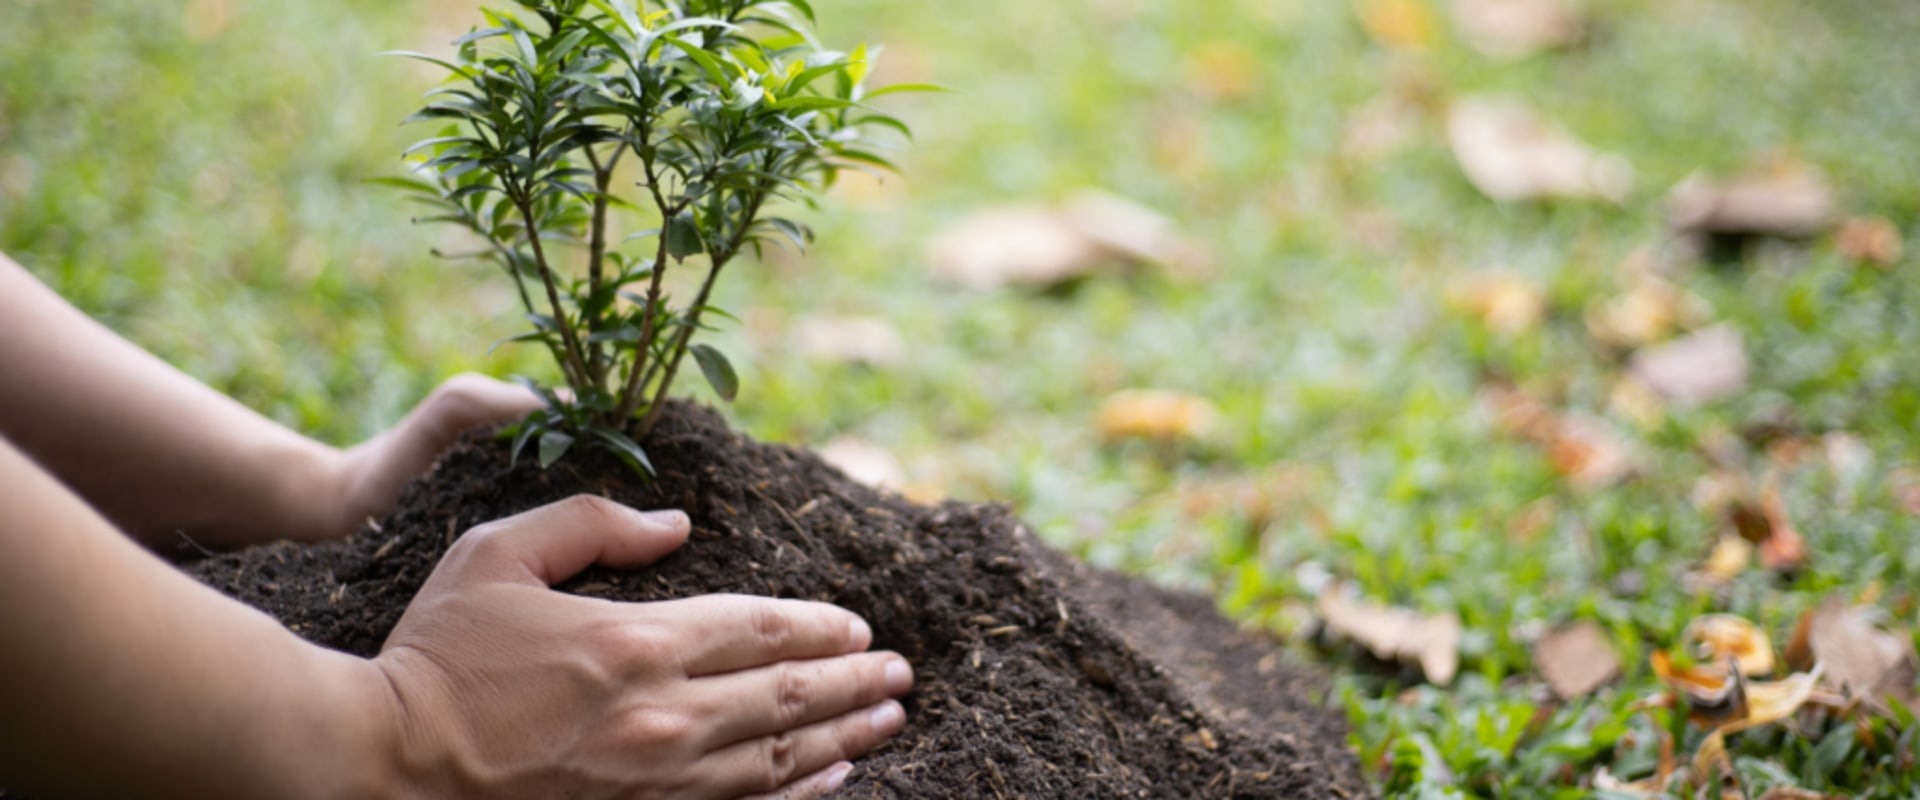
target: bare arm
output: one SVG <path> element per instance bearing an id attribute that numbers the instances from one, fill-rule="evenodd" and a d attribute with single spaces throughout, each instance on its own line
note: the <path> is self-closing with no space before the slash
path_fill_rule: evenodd
<path id="1" fill-rule="evenodd" d="M 351 451 L 339 451 L 289 431 L 176 370 L 78 312 L 16 264 L 0 256 L 0 432 L 123 529 L 150 547 L 165 545 L 178 532 L 215 548 L 232 548 L 278 538 L 309 541 L 350 534 L 363 519 L 386 511 L 406 479 L 426 467 L 462 430 L 523 415 L 538 402 L 529 392 L 472 375 L 449 381 L 393 431 Z"/>
<path id="2" fill-rule="evenodd" d="M 684 514 L 642 514 L 596 498 L 579 498 L 475 529 L 459 541 L 419 594 L 377 660 L 363 660 L 306 644 L 266 616 L 203 587 L 142 551 L 0 437 L 0 671 L 0 785 L 47 796 L 189 798 L 479 798 L 608 797 L 727 798 L 776 790 L 781 798 L 815 798 L 846 778 L 848 760 L 870 750 L 905 724 L 897 698 L 908 690 L 912 675 L 898 655 L 865 652 L 871 637 L 858 617 L 830 605 L 718 596 L 636 606 L 567 596 L 546 588 L 594 562 L 621 569 L 647 563 L 676 548 L 688 533 Z"/>

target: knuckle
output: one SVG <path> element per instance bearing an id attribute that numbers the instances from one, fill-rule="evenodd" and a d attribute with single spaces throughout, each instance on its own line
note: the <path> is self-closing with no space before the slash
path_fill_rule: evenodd
<path id="1" fill-rule="evenodd" d="M 782 605 L 775 603 L 757 603 L 754 608 L 751 619 L 754 634 L 770 652 L 786 652 L 796 639 L 796 626 L 793 618 L 787 613 Z"/>
<path id="2" fill-rule="evenodd" d="M 774 791 L 787 785 L 797 777 L 798 767 L 797 743 L 790 733 L 781 733 L 762 739 L 761 746 L 762 783 L 760 787 L 761 791 Z"/>
<path id="3" fill-rule="evenodd" d="M 653 626 L 629 621 L 622 621 L 605 624 L 594 629 L 591 635 L 591 645 L 599 656 L 615 664 L 632 669 L 640 669 L 672 660 L 675 654 L 672 639 Z"/>
<path id="4" fill-rule="evenodd" d="M 576 494 L 560 502 L 561 507 L 570 515 L 584 517 L 596 525 L 617 523 L 623 520 L 626 516 L 619 505 L 601 496 L 589 494 Z"/>
<path id="5" fill-rule="evenodd" d="M 804 668 L 790 663 L 776 667 L 776 684 L 777 688 L 776 707 L 780 718 L 784 725 L 790 728 L 804 723 L 819 691 L 814 681 Z"/>
<path id="6" fill-rule="evenodd" d="M 637 749 L 650 750 L 677 747 L 689 741 L 695 733 L 695 725 L 693 720 L 683 715 L 654 709 L 634 714 L 629 720 L 626 733 L 629 744 Z"/>

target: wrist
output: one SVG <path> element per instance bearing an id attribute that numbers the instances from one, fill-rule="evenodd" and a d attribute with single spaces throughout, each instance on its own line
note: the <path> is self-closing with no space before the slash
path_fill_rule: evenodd
<path id="1" fill-rule="evenodd" d="M 316 692 L 321 713 L 320 738 L 326 753 L 310 762 L 322 766 L 309 775 L 305 784 L 282 796 L 324 800 L 397 800 L 415 795 L 408 791 L 410 772 L 406 765 L 407 746 L 404 706 L 381 667 L 373 661 L 317 648 L 329 674 L 325 692 Z"/>

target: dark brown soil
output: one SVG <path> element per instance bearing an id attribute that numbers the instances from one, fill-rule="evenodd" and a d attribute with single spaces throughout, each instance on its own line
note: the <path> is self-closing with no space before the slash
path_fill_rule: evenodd
<path id="1" fill-rule="evenodd" d="M 918 687 L 906 701 L 910 727 L 895 741 L 863 760 L 840 796 L 924 798 L 1351 798 L 1371 795 L 1346 747 L 1345 723 L 1325 703 L 1325 687 L 1292 666 L 1269 642 L 1238 632 L 1204 598 L 1170 593 L 1080 564 L 1044 546 L 1004 508 L 953 503 L 928 508 L 855 484 L 805 451 L 753 443 L 709 410 L 677 405 L 646 444 L 663 477 L 646 484 L 603 453 L 577 453 L 545 473 L 528 462 L 510 469 L 504 442 L 471 436 L 405 492 L 399 509 L 380 525 L 344 542 L 310 547 L 281 545 L 209 559 L 190 568 L 198 578 L 276 616 L 313 642 L 362 655 L 374 655 L 453 537 L 478 523 L 531 509 L 577 493 L 597 493 L 639 508 L 681 507 L 695 522 L 688 545 L 650 568 L 624 573 L 594 569 L 561 588 L 582 595 L 647 602 L 723 591 L 831 601 L 866 617 L 875 632 L 875 647 L 903 653 L 916 667 Z"/>

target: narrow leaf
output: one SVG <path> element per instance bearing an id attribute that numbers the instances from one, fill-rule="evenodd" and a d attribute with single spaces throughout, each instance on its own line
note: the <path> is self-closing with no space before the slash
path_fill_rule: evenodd
<path id="1" fill-rule="evenodd" d="M 704 344 L 695 344 L 690 348 L 708 382 L 722 399 L 728 402 L 734 402 L 739 388 L 737 373 L 728 359 L 716 349 Z"/>

